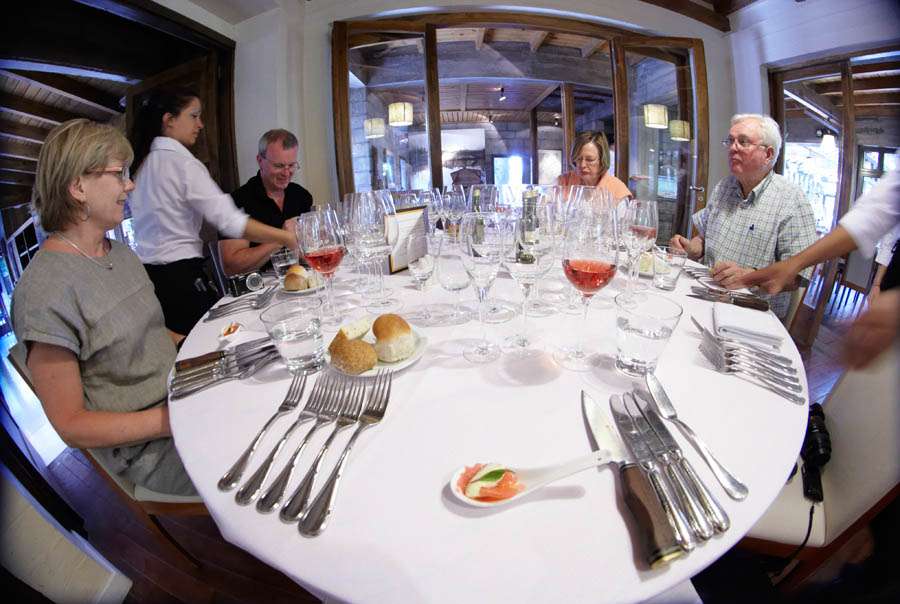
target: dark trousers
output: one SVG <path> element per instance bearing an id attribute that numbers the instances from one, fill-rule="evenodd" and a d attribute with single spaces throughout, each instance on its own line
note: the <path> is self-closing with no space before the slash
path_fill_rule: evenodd
<path id="1" fill-rule="evenodd" d="M 880 289 L 883 291 L 897 287 L 900 283 L 900 240 L 893 246 L 893 256 L 891 261 L 887 267 L 886 271 L 882 278 Z"/>
<path id="2" fill-rule="evenodd" d="M 149 277 L 154 284 L 155 292 L 164 313 L 166 328 L 180 334 L 187 335 L 200 318 L 216 303 L 220 296 L 211 286 L 204 271 L 202 258 L 191 258 L 163 265 L 144 265 Z"/>

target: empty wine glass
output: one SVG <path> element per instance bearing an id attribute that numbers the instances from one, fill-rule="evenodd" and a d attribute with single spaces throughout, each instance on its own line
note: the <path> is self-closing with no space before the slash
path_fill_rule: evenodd
<path id="1" fill-rule="evenodd" d="M 464 324 L 471 319 L 470 313 L 460 307 L 461 292 L 469 286 L 469 277 L 461 260 L 459 247 L 447 238 L 442 245 L 441 252 L 439 256 L 437 269 L 439 282 L 442 288 L 455 294 L 453 309 L 451 313 L 443 318 L 442 323 L 452 325 Z"/>
<path id="2" fill-rule="evenodd" d="M 466 359 L 472 362 L 484 363 L 492 361 L 499 357 L 500 353 L 499 347 L 487 339 L 485 318 L 487 303 L 486 298 L 499 270 L 502 245 L 502 225 L 496 213 L 472 212 L 463 215 L 460 231 L 460 258 L 476 293 L 479 307 L 479 317 L 482 327 L 482 339 L 474 346 L 465 350 L 463 354 Z"/>
<path id="3" fill-rule="evenodd" d="M 423 303 L 419 309 L 413 309 L 406 313 L 406 318 L 414 324 L 427 327 L 435 325 L 440 321 L 440 317 L 431 311 L 425 300 L 425 285 L 434 273 L 440 252 L 443 239 L 442 232 L 437 230 L 430 232 L 418 232 L 412 233 L 408 236 L 406 246 L 409 272 L 422 295 Z"/>
<path id="4" fill-rule="evenodd" d="M 628 256 L 629 264 L 629 271 L 626 294 L 630 296 L 634 290 L 647 289 L 646 284 L 636 285 L 640 262 L 642 254 L 651 249 L 655 243 L 658 226 L 658 215 L 657 202 L 652 200 L 641 200 L 633 199 L 627 201 L 624 223 L 621 233 Z"/>
<path id="5" fill-rule="evenodd" d="M 323 322 L 336 325 L 341 320 L 335 303 L 333 291 L 333 277 L 344 256 L 344 246 L 341 228 L 335 211 L 329 206 L 321 207 L 303 214 L 294 223 L 296 236 L 307 262 L 324 279 L 327 300 L 322 309 Z"/>
<path id="6" fill-rule="evenodd" d="M 434 190 L 422 190 L 419 195 L 419 203 L 425 207 L 425 213 L 428 225 L 428 232 L 433 233 L 436 229 L 437 223 L 440 219 L 441 215 L 441 199 L 440 195 L 435 195 Z"/>
<path id="7" fill-rule="evenodd" d="M 526 193 L 521 215 L 507 221 L 504 231 L 504 243 L 501 255 L 502 264 L 507 271 L 520 286 L 523 293 L 522 315 L 523 313 L 522 332 L 508 337 L 504 341 L 504 349 L 518 350 L 522 351 L 532 347 L 533 341 L 527 336 L 529 307 L 529 297 L 537 280 L 549 270 L 553 263 L 554 256 L 553 247 L 553 226 L 548 205 L 539 203 L 539 192 L 535 190 L 532 194 Z"/>
<path id="8" fill-rule="evenodd" d="M 392 253 L 398 242 L 399 228 L 393 202 L 388 191 L 370 191 L 355 194 L 349 217 L 349 226 L 361 261 L 371 263 L 378 282 L 378 296 L 365 307 L 374 312 L 381 313 L 390 312 L 400 307 L 399 301 L 388 297 L 384 287 L 383 262 Z"/>
<path id="9" fill-rule="evenodd" d="M 446 219 L 444 223 L 444 229 L 450 236 L 454 242 L 458 241 L 459 226 L 463 215 L 467 210 L 467 199 L 464 187 L 461 185 L 453 185 L 446 187 L 442 199 L 442 203 L 444 215 Z"/>
<path id="10" fill-rule="evenodd" d="M 562 263 L 563 270 L 567 278 L 581 294 L 583 309 L 582 327 L 578 332 L 578 339 L 575 348 L 563 348 L 556 351 L 553 356 L 562 366 L 572 370 L 585 371 L 591 369 L 590 354 L 584 347 L 584 338 L 588 328 L 587 314 L 591 300 L 595 294 L 612 280 L 616 272 L 618 263 L 618 242 L 615 197 L 599 193 L 580 203 L 566 232 L 564 257 Z"/>

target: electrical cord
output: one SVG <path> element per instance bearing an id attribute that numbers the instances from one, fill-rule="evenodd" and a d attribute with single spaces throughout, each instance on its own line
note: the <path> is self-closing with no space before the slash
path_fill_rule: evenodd
<path id="1" fill-rule="evenodd" d="M 778 571 L 775 575 L 780 575 L 794 560 L 797 555 L 802 551 L 807 543 L 810 536 L 813 523 L 815 505 L 814 503 L 810 505 L 808 526 L 806 534 L 802 542 L 795 551 L 788 556 L 786 562 Z"/>

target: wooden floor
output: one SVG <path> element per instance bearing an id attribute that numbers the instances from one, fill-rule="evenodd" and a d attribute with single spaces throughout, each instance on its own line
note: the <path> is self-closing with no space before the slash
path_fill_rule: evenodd
<path id="1" fill-rule="evenodd" d="M 166 528 L 201 564 L 200 570 L 186 570 L 158 544 L 148 530 L 134 520 L 129 510 L 78 450 L 68 449 L 49 466 L 49 471 L 60 493 L 83 518 L 92 545 L 134 583 L 126 601 L 132 603 L 189 602 L 235 603 L 239 602 L 292 603 L 319 603 L 317 599 L 282 574 L 224 540 L 210 517 L 165 517 L 161 519 Z"/>
<path id="2" fill-rule="evenodd" d="M 155 542 L 150 533 L 132 518 L 129 511 L 77 450 L 68 449 L 49 466 L 50 477 L 61 494 L 84 519 L 89 538 L 94 547 L 135 583 L 126 600 L 131 603 L 186 602 L 319 602 L 314 597 L 285 576 L 264 564 L 242 550 L 225 542 L 210 517 L 168 517 L 161 519 L 166 527 L 183 546 L 201 562 L 200 570 L 186 570 Z M 841 333 L 846 329 L 840 307 L 828 314 L 813 348 L 803 352 L 812 402 L 822 402 L 842 372 L 838 360 Z M 716 592 L 735 594 L 735 576 L 726 571 L 729 563 L 743 570 L 749 568 L 746 560 L 730 563 L 727 557 L 704 573 L 706 580 L 701 593 L 709 601 L 717 601 Z M 747 584 L 765 584 L 765 575 L 754 570 Z M 770 586 L 754 593 L 767 600 Z M 724 574 L 714 572 L 717 565 L 726 570 Z"/>

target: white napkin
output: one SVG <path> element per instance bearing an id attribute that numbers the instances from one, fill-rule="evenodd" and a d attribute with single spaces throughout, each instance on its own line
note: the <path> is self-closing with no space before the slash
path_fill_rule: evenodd
<path id="1" fill-rule="evenodd" d="M 769 346 L 775 349 L 779 349 L 785 334 L 785 328 L 772 312 L 763 312 L 725 303 L 715 303 L 713 309 L 714 330 L 717 336 L 741 340 L 752 344 Z"/>

